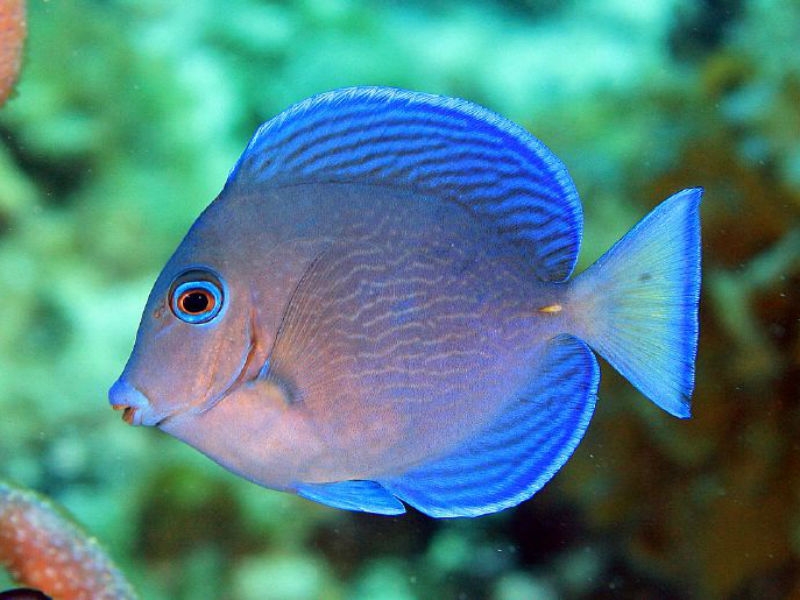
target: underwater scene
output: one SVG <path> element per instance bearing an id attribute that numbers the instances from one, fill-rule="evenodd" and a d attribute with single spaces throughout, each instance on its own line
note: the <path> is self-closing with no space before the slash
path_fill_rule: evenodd
<path id="1" fill-rule="evenodd" d="M 800 599 L 800 4 L 794 0 L 523 0 L 370 2 L 361 1 L 0 0 L 0 275 L 4 312 L 0 325 L 0 598 L 190 600 L 599 600 Z"/>

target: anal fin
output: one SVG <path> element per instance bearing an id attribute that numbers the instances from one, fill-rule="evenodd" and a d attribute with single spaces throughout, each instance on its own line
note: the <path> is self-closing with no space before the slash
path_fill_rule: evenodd
<path id="1" fill-rule="evenodd" d="M 550 341 L 538 369 L 533 372 L 530 382 L 500 416 L 447 455 L 421 465 L 397 477 L 380 479 L 379 483 L 397 497 L 426 514 L 436 517 L 476 516 L 499 511 L 518 504 L 532 496 L 564 465 L 582 438 L 594 409 L 599 378 L 599 367 L 592 351 L 579 339 L 565 334 Z"/>

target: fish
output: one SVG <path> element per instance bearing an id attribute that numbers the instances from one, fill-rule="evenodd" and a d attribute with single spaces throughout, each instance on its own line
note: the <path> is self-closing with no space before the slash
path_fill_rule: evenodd
<path id="1" fill-rule="evenodd" d="M 690 417 L 698 336 L 701 187 L 680 190 L 657 206 L 589 268 L 573 278 L 582 236 L 583 212 L 577 190 L 563 163 L 539 140 L 516 123 L 470 101 L 402 89 L 364 86 L 330 91 L 301 101 L 259 127 L 230 173 L 221 192 L 199 216 L 160 273 L 147 301 L 130 358 L 109 392 L 110 405 L 131 425 L 153 426 L 199 450 L 222 467 L 257 484 L 341 509 L 397 516 L 410 506 L 434 518 L 473 517 L 508 509 L 532 497 L 565 464 L 584 435 L 595 408 L 599 379 L 598 353 L 656 405 L 677 418 Z"/>

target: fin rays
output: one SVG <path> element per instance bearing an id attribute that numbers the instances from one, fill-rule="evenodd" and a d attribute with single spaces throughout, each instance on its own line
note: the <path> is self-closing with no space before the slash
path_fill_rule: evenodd
<path id="1" fill-rule="evenodd" d="M 698 336 L 698 305 L 700 282 L 700 246 L 699 205 L 703 190 L 695 188 L 678 192 L 658 206 L 574 282 L 574 300 L 587 313 L 580 335 L 638 389 L 667 412 L 682 418 L 690 416 L 690 398 L 694 385 L 694 367 Z"/>
<path id="2" fill-rule="evenodd" d="M 542 280 L 561 281 L 570 276 L 577 258 L 582 230 L 582 211 L 574 185 L 563 165 L 543 144 L 519 126 L 483 108 L 466 101 L 387 88 L 362 87 L 333 91 L 299 103 L 259 128 L 231 174 L 227 185 L 278 185 L 302 182 L 354 182 L 410 189 L 433 198 L 462 205 L 482 219 L 500 235 L 509 239 L 526 255 L 533 269 Z M 553 216 L 547 227 L 531 227 L 538 214 Z M 520 215 L 505 221 L 503 216 L 511 206 L 520 211 Z"/>
<path id="3" fill-rule="evenodd" d="M 398 497 L 425 513 L 437 517 L 474 516 L 498 511 L 515 505 L 533 495 L 563 466 L 583 436 L 594 409 L 599 372 L 595 357 L 584 343 L 572 336 L 560 336 L 550 342 L 547 351 L 529 385 L 498 419 L 474 438 L 465 442 L 449 455 L 411 470 L 405 475 L 378 481 Z"/>

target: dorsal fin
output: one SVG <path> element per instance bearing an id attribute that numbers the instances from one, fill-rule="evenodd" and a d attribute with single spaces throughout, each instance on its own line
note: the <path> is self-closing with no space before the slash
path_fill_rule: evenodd
<path id="1" fill-rule="evenodd" d="M 229 176 L 226 186 L 281 185 L 304 183 L 354 182 L 403 188 L 466 207 L 522 250 L 541 279 L 558 282 L 570 276 L 577 258 L 582 231 L 582 212 L 577 192 L 563 164 L 537 139 L 516 124 L 478 105 L 458 99 L 383 87 L 357 87 L 333 91 L 310 98 L 284 111 L 258 129 Z"/>

